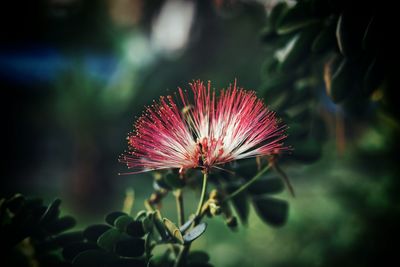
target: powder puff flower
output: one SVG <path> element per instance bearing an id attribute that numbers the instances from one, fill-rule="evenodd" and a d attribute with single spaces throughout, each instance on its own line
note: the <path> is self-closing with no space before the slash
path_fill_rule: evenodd
<path id="1" fill-rule="evenodd" d="M 255 92 L 238 88 L 236 81 L 226 89 L 221 89 L 218 97 L 210 82 L 206 85 L 199 80 L 190 84 L 191 89 L 188 93 L 180 88 L 174 96 L 161 97 L 159 101 L 148 107 L 134 125 L 134 130 L 128 137 L 129 150 L 119 158 L 124 163 L 136 173 L 161 169 L 178 168 L 182 171 L 191 168 L 201 168 L 207 172 L 211 169 L 231 161 L 259 156 L 276 155 L 288 148 L 283 145 L 283 141 L 286 137 L 285 132 L 286 127 L 280 123 L 273 112 L 269 110 L 261 99 L 257 98 Z"/>

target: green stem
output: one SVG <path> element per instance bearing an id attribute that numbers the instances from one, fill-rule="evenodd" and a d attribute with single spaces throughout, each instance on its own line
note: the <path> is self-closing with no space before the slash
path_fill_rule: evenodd
<path id="1" fill-rule="evenodd" d="M 203 177 L 203 181 L 201 194 L 197 209 L 195 216 L 195 218 L 199 217 L 201 213 L 202 207 L 204 203 L 207 190 L 208 174 L 207 170 L 206 172 L 205 170 Z"/>
<path id="2" fill-rule="evenodd" d="M 184 211 L 183 200 L 182 191 L 181 189 L 177 189 L 174 193 L 176 200 L 177 209 L 178 221 L 179 226 L 182 226 L 184 223 Z"/>
<path id="3" fill-rule="evenodd" d="M 196 226 L 199 222 L 200 221 L 202 208 L 205 201 L 206 193 L 207 191 L 208 173 L 209 172 L 205 171 L 203 177 L 203 181 L 200 199 L 198 205 L 197 210 L 195 214 L 195 219 L 192 226 Z M 176 259 L 174 266 L 175 267 L 181 267 L 185 266 L 185 262 L 190 249 L 191 243 L 186 243 L 188 244 L 184 244 Z"/>
<path id="4" fill-rule="evenodd" d="M 275 161 L 272 166 L 275 172 L 277 172 L 286 185 L 292 197 L 295 197 L 295 192 L 293 187 L 290 181 L 288 176 L 286 174 Z"/>
<path id="5" fill-rule="evenodd" d="M 251 179 L 225 198 L 222 202 L 226 202 L 241 193 L 245 190 L 252 184 L 261 177 L 264 173 L 270 169 L 271 165 L 269 164 L 265 167 L 259 172 Z"/>

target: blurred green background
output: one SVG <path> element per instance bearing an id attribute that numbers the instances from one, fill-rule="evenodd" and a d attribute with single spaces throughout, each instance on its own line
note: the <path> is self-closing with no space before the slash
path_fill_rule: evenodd
<path id="1" fill-rule="evenodd" d="M 253 211 L 247 226 L 240 226 L 237 232 L 230 231 L 220 218 L 209 220 L 207 232 L 192 247 L 208 250 L 214 266 L 381 266 L 383 261 L 396 256 L 400 206 L 397 157 L 399 127 L 394 85 L 396 68 L 393 59 L 398 52 L 389 34 L 384 33 L 393 21 L 380 15 L 391 9 L 371 2 L 321 1 L 298 1 L 306 4 L 306 9 L 294 1 L 249 1 L 107 0 L 95 1 L 73 0 L 43 0 L 26 3 L 5 2 L 1 8 L 0 71 L 2 138 L 2 167 L 0 189 L 1 196 L 9 196 L 17 192 L 30 196 L 40 196 L 49 201 L 57 197 L 63 198 L 63 212 L 77 216 L 80 227 L 103 219 L 105 213 L 122 207 L 126 188 L 135 188 L 135 211 L 142 209 L 142 203 L 152 192 L 152 175 L 117 176 L 126 168 L 116 159 L 127 148 L 126 137 L 135 119 L 157 96 L 171 93 L 194 79 L 211 80 L 214 88 L 225 88 L 237 78 L 240 86 L 257 91 L 290 127 L 287 144 L 293 146 L 293 153 L 282 156 L 282 166 L 289 176 L 296 191 L 295 199 L 286 192 L 277 195 L 291 204 L 287 224 L 277 229 L 263 224 Z M 170 196 L 163 207 L 168 217 L 175 218 L 174 201 Z M 194 194 L 187 192 L 187 212 L 194 210 L 196 203 Z M 363 47 L 370 28 L 380 35 L 371 36 L 373 49 Z M 297 11 L 279 19 L 278 5 L 284 14 L 297 5 Z M 361 36 L 360 47 L 354 36 Z"/>

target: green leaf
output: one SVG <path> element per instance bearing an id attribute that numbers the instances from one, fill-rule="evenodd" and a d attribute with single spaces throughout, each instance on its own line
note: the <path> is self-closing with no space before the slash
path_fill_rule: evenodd
<path id="1" fill-rule="evenodd" d="M 140 220 L 144 219 L 147 215 L 147 211 L 146 210 L 142 210 L 138 212 L 135 218 L 135 220 Z"/>
<path id="2" fill-rule="evenodd" d="M 303 28 L 319 22 L 319 19 L 310 16 L 310 7 L 308 3 L 302 2 L 297 2 L 296 5 L 290 8 L 286 9 L 284 13 L 281 15 L 279 20 L 276 25 L 278 34 L 288 34 L 302 29 Z"/>
<path id="3" fill-rule="evenodd" d="M 321 53 L 326 51 L 334 46 L 335 44 L 336 39 L 335 34 L 335 29 L 334 24 L 331 24 L 321 30 L 319 34 L 316 36 L 311 45 L 311 51 L 315 53 Z"/>
<path id="4" fill-rule="evenodd" d="M 181 244 L 185 243 L 184 242 L 182 235 L 178 227 L 172 222 L 169 219 L 165 218 L 164 217 L 163 222 L 165 227 L 170 236 L 173 237 L 175 241 Z"/>
<path id="5" fill-rule="evenodd" d="M 247 224 L 250 211 L 250 208 L 246 193 L 244 193 L 236 195 L 233 199 L 232 197 L 231 202 L 235 209 L 240 219 L 243 224 Z M 226 188 L 229 194 L 234 192 L 235 191 L 240 187 L 236 186 L 231 186 Z"/>
<path id="6" fill-rule="evenodd" d="M 153 233 L 151 232 L 149 232 L 145 238 L 145 254 L 147 258 L 149 258 L 153 255 L 151 253 L 152 251 L 152 250 L 155 246 L 152 240 L 153 238 Z"/>
<path id="7" fill-rule="evenodd" d="M 71 216 L 64 216 L 50 223 L 49 224 L 46 228 L 46 230 L 53 234 L 60 233 L 64 231 L 74 227 L 76 224 L 76 220 Z"/>
<path id="8" fill-rule="evenodd" d="M 169 250 L 165 250 L 162 254 L 151 257 L 148 267 L 171 267 L 174 265 L 174 261 L 171 258 L 171 251 Z"/>
<path id="9" fill-rule="evenodd" d="M 54 238 L 52 242 L 58 246 L 62 246 L 63 247 L 67 245 L 68 244 L 82 241 L 83 239 L 83 235 L 82 231 L 75 231 L 71 232 L 65 233 L 59 235 Z"/>
<path id="10" fill-rule="evenodd" d="M 115 247 L 115 251 L 119 256 L 126 257 L 139 257 L 143 255 L 145 251 L 145 243 L 144 239 L 138 238 L 129 238 L 117 242 Z"/>
<path id="11" fill-rule="evenodd" d="M 93 250 L 98 249 L 98 247 L 95 243 L 89 242 L 74 242 L 76 243 L 72 243 L 64 247 L 62 253 L 63 257 L 68 261 L 72 262 L 73 259 L 79 254 L 85 251 L 89 250 Z"/>
<path id="12" fill-rule="evenodd" d="M 145 233 L 142 221 L 137 220 L 132 222 L 131 222 L 127 225 L 126 230 L 127 234 L 128 234 L 134 237 L 142 237 L 146 234 Z"/>
<path id="13" fill-rule="evenodd" d="M 89 226 L 84 230 L 83 235 L 86 239 L 93 242 L 97 242 L 98 238 L 105 232 L 112 228 L 108 225 L 102 224 L 95 224 L 97 225 L 93 225 Z"/>
<path id="14" fill-rule="evenodd" d="M 22 206 L 25 202 L 25 197 L 21 194 L 15 194 L 15 195 L 6 201 L 5 201 L 4 205 L 13 213 L 16 213 Z"/>
<path id="15" fill-rule="evenodd" d="M 381 41 L 381 39 L 379 35 L 379 26 L 376 17 L 372 17 L 369 22 L 364 33 L 362 41 L 362 45 L 363 49 L 369 52 L 373 52 L 377 50 L 379 42 Z"/>
<path id="16" fill-rule="evenodd" d="M 302 29 L 303 28 L 314 25 L 318 24 L 320 22 L 318 19 L 308 18 L 307 18 L 300 21 L 293 22 L 289 23 L 287 23 L 278 27 L 277 32 L 277 33 L 281 35 L 286 34 L 292 33 Z"/>
<path id="17" fill-rule="evenodd" d="M 55 199 L 48 207 L 44 214 L 42 216 L 40 220 L 41 225 L 42 224 L 46 224 L 54 220 L 59 216 L 60 212 L 59 208 L 61 203 L 61 200 L 59 199 Z"/>
<path id="18" fill-rule="evenodd" d="M 123 232 L 125 232 L 127 227 L 129 223 L 133 222 L 133 218 L 127 215 L 123 215 L 123 216 L 118 217 L 114 222 L 116 228 Z"/>
<path id="19" fill-rule="evenodd" d="M 281 179 L 277 178 L 261 178 L 248 187 L 248 192 L 253 195 L 271 194 L 275 194 L 283 191 L 284 189 L 284 185 Z"/>
<path id="20" fill-rule="evenodd" d="M 98 239 L 97 242 L 98 246 L 108 251 L 113 251 L 116 243 L 129 237 L 127 234 L 123 233 L 116 229 L 112 228 L 103 233 Z"/>
<path id="21" fill-rule="evenodd" d="M 152 213 L 148 213 L 146 218 L 144 218 L 143 223 L 143 227 L 145 232 L 151 232 L 153 230 L 154 222 L 154 214 Z"/>
<path id="22" fill-rule="evenodd" d="M 362 51 L 362 47 L 363 39 L 365 35 L 365 31 L 368 27 L 368 23 L 370 22 L 370 17 L 365 14 L 360 14 L 360 16 L 354 16 L 354 12 L 357 12 L 358 9 L 346 9 L 340 16 L 337 22 L 336 29 L 336 37 L 339 50 L 341 54 L 348 58 L 355 59 L 361 55 Z"/>
<path id="23" fill-rule="evenodd" d="M 116 211 L 112 212 L 107 215 L 106 214 L 105 220 L 109 225 L 114 226 L 115 222 L 118 218 L 122 216 L 126 216 L 127 214 L 123 212 L 119 211 Z"/>
<path id="24" fill-rule="evenodd" d="M 270 25 L 271 23 L 272 28 L 276 29 L 277 25 L 280 21 L 282 16 L 283 15 L 287 12 L 288 8 L 288 6 L 286 2 L 279 2 L 279 3 L 275 5 L 270 14 L 268 18 L 269 20 Z"/>
<path id="25" fill-rule="evenodd" d="M 354 82 L 355 77 L 350 63 L 348 59 L 343 59 L 334 73 L 333 73 L 331 81 L 331 87 L 328 93 L 332 100 L 337 103 L 342 101 L 349 96 L 353 88 Z"/>
<path id="26" fill-rule="evenodd" d="M 288 203 L 285 201 L 273 198 L 265 197 L 254 197 L 253 202 L 254 206 L 257 213 L 264 222 L 273 226 L 281 226 L 286 223 L 287 218 L 288 214 Z"/>
<path id="27" fill-rule="evenodd" d="M 225 222 L 228 227 L 232 230 L 233 230 L 237 229 L 238 223 L 237 218 L 235 216 L 231 216 L 227 218 L 226 218 Z"/>
<path id="28" fill-rule="evenodd" d="M 205 231 L 207 227 L 207 224 L 203 222 L 203 223 L 200 224 L 196 226 L 191 230 L 188 232 L 183 236 L 184 242 L 189 243 L 193 241 L 202 235 Z"/>
<path id="29" fill-rule="evenodd" d="M 378 89 L 381 84 L 383 83 L 385 75 L 383 68 L 380 66 L 380 62 L 375 58 L 374 58 L 369 65 L 365 73 L 363 81 L 365 94 L 368 96 L 373 92 Z"/>
<path id="30" fill-rule="evenodd" d="M 258 173 L 258 170 L 256 160 L 252 159 L 247 159 L 249 160 L 243 160 L 242 162 L 238 162 L 237 165 L 237 166 L 234 170 L 235 173 L 241 177 L 245 178 L 246 179 L 250 179 Z"/>
<path id="31" fill-rule="evenodd" d="M 280 62 L 279 70 L 283 72 L 290 70 L 297 67 L 302 61 L 308 57 L 310 53 L 310 43 L 315 37 L 318 32 L 319 28 L 318 26 L 310 26 L 305 29 L 294 36 L 287 44 L 284 48 L 275 53 L 275 55 L 281 63 Z"/>
<path id="32" fill-rule="evenodd" d="M 138 259 L 125 258 L 121 258 L 114 262 L 113 262 L 112 266 L 115 267 L 146 267 L 147 265 L 145 261 Z"/>
<path id="33" fill-rule="evenodd" d="M 97 249 L 95 250 L 88 250 L 81 253 L 75 257 L 72 263 L 74 267 L 86 267 L 90 266 L 103 267 L 107 267 L 112 261 L 116 261 L 118 258 L 114 255 L 110 253 L 106 252 L 102 250 Z"/>

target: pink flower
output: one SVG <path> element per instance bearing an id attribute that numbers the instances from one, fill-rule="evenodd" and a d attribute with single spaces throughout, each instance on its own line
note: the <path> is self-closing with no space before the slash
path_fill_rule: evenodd
<path id="1" fill-rule="evenodd" d="M 191 84 L 191 94 L 179 88 L 175 98 L 170 95 L 166 97 L 161 97 L 159 102 L 149 107 L 137 121 L 134 126 L 134 131 L 128 137 L 129 150 L 121 156 L 120 161 L 124 163 L 136 173 L 160 169 L 177 168 L 181 170 L 192 168 L 202 168 L 207 171 L 212 168 L 231 161 L 259 156 L 278 154 L 287 149 L 282 142 L 286 137 L 284 133 L 286 127 L 280 124 L 276 117 L 274 112 L 269 111 L 261 99 L 257 98 L 255 92 L 247 91 L 237 87 L 236 81 L 225 90 L 223 88 L 217 98 L 215 90 L 211 88 L 210 81 L 206 86 L 199 80 Z"/>

